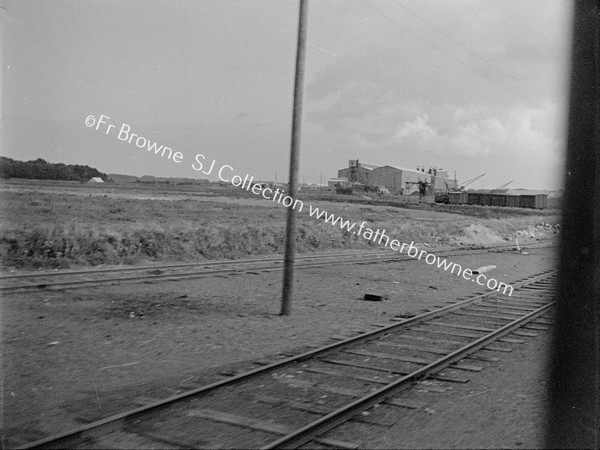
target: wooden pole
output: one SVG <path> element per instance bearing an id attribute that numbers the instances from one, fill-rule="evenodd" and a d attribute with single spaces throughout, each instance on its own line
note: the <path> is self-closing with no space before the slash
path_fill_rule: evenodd
<path id="1" fill-rule="evenodd" d="M 297 192 L 298 181 L 299 155 L 301 132 L 305 51 L 306 45 L 308 0 L 300 0 L 299 9 L 299 18 L 296 59 L 292 127 L 292 133 L 290 155 L 290 162 L 289 183 L 287 195 L 295 201 Z M 294 275 L 294 261 L 296 241 L 296 212 L 293 206 L 288 208 L 287 215 L 286 246 L 284 260 L 283 287 L 281 309 L 281 315 L 291 315 L 292 292 Z"/>

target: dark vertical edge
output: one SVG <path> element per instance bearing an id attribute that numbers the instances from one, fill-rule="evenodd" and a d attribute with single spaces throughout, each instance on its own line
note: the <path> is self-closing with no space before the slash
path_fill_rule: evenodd
<path id="1" fill-rule="evenodd" d="M 599 359 L 600 337 L 600 262 L 599 258 L 600 240 L 600 154 L 599 131 L 600 124 L 599 85 L 599 19 L 598 0 L 578 0 L 574 4 L 569 116 L 565 181 L 565 194 L 563 203 L 559 271 L 559 285 L 557 295 L 557 320 L 552 346 L 549 391 L 549 407 L 546 424 L 546 446 L 553 448 L 600 448 L 600 376 Z"/>

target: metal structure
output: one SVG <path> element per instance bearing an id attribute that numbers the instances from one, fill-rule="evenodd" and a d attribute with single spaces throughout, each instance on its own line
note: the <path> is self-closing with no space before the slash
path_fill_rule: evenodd
<path id="1" fill-rule="evenodd" d="M 500 190 L 505 188 L 511 184 L 514 180 L 512 180 L 498 187 L 493 189 L 494 190 Z"/>
<path id="2" fill-rule="evenodd" d="M 464 190 L 465 188 L 471 184 L 486 175 L 485 174 L 484 172 L 483 174 L 468 180 L 464 182 L 464 183 L 460 188 L 460 190 Z"/>

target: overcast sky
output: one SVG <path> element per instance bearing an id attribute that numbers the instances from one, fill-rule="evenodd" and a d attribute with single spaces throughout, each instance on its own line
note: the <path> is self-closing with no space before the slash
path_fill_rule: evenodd
<path id="1" fill-rule="evenodd" d="M 92 165 L 104 173 L 190 177 L 205 177 L 191 168 L 197 153 L 261 180 L 288 179 L 298 2 L 280 0 L 120 1 L 98 0 L 3 0 L 2 123 L 1 155 L 23 160 L 43 158 L 50 162 Z M 571 15 L 571 1 L 557 0 L 310 0 L 300 174 L 301 181 L 314 182 L 333 176 L 352 159 L 379 165 L 442 167 L 462 181 L 486 173 L 472 188 L 494 188 L 512 180 L 511 188 L 553 189 L 561 187 L 566 113 Z M 182 153 L 183 161 L 178 164 L 118 139 L 118 131 L 125 122 L 133 133 Z M 106 135 L 106 126 L 86 128 L 85 117 L 106 115 L 115 128 Z"/>

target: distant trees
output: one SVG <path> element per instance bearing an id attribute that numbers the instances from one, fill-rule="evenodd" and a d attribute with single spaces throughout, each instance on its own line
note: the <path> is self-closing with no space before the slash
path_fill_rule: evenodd
<path id="1" fill-rule="evenodd" d="M 0 157 L 0 178 L 17 178 L 32 179 L 55 180 L 87 181 L 94 177 L 99 177 L 107 182 L 107 175 L 100 172 L 96 169 L 85 165 L 67 165 L 60 163 L 57 164 L 49 163 L 43 159 L 39 158 L 35 160 L 24 162 L 5 157 Z"/>

